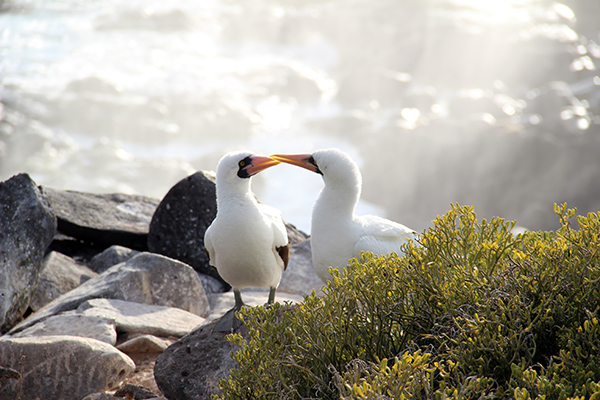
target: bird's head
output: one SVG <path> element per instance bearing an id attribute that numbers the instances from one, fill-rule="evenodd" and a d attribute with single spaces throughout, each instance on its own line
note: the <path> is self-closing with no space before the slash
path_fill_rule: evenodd
<path id="1" fill-rule="evenodd" d="M 280 161 L 264 156 L 259 156 L 247 151 L 241 151 L 237 152 L 230 152 L 223 156 L 219 162 L 217 168 L 217 184 L 221 182 L 228 182 L 233 183 L 245 180 L 268 168 L 280 163 Z"/>

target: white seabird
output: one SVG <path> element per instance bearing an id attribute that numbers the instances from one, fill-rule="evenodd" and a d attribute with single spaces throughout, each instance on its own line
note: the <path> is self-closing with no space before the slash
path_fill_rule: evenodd
<path id="1" fill-rule="evenodd" d="M 310 154 L 270 155 L 273 159 L 302 167 L 322 175 L 325 184 L 314 205 L 311 224 L 311 242 L 313 266 L 318 276 L 325 282 L 332 278 L 327 268 L 333 267 L 339 269 L 344 268 L 352 258 L 360 258 L 360 252 L 371 252 L 377 255 L 384 255 L 392 252 L 401 253 L 400 246 L 410 238 L 414 239 L 418 236 L 415 231 L 405 226 L 387 219 L 372 215 L 360 216 L 355 215 L 355 209 L 360 197 L 362 186 L 362 178 L 358 166 L 347 154 L 337 149 L 323 149 Z"/>
<path id="2" fill-rule="evenodd" d="M 289 246 L 286 228 L 278 210 L 270 206 L 258 203 L 251 191 L 251 176 L 280 162 L 267 157 L 257 156 L 249 152 L 231 152 L 222 157 L 218 164 L 216 176 L 217 208 L 217 216 L 205 232 L 204 241 L 210 264 L 216 268 L 220 275 L 233 289 L 236 301 L 234 308 L 224 315 L 214 328 L 218 331 L 232 331 L 242 324 L 234 315 L 243 305 L 240 290 L 247 287 L 270 287 L 268 304 L 273 302 L 283 271 L 288 266 Z"/>

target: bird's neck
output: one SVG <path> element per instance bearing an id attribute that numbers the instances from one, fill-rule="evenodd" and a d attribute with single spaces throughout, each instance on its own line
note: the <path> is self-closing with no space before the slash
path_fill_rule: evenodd
<path id="1" fill-rule="evenodd" d="M 314 207 L 313 214 L 313 223 L 319 221 L 343 221 L 353 218 L 356 205 L 360 195 L 360 188 L 356 187 L 349 188 L 329 187 L 326 185 L 320 193 Z"/>
<path id="2" fill-rule="evenodd" d="M 244 180 L 235 185 L 231 185 L 220 188 L 218 184 L 216 193 L 217 197 L 217 209 L 221 210 L 226 208 L 239 207 L 240 204 L 257 203 L 257 202 L 250 189 L 250 184 L 249 180 Z"/>

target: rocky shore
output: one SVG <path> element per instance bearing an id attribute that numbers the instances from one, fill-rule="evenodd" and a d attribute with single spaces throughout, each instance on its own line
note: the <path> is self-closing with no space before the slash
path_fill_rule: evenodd
<path id="1" fill-rule="evenodd" d="M 169 399 L 206 399 L 218 391 L 218 380 L 227 376 L 235 363 L 230 356 L 235 347 L 225 340 L 225 334 L 212 331 L 212 322 L 234 305 L 233 294 L 207 261 L 203 244 L 204 232 L 216 215 L 214 178 L 210 173 L 198 172 L 177 183 L 162 200 L 121 194 L 100 195 L 40 187 L 26 174 L 19 174 L 0 184 L 0 343 L 0 399 L 12 400 Z M 290 263 L 282 278 L 276 301 L 301 301 L 303 296 L 322 285 L 312 268 L 308 236 L 288 224 L 291 252 Z M 244 300 L 251 306 L 264 304 L 268 296 L 268 287 L 244 290 Z"/>

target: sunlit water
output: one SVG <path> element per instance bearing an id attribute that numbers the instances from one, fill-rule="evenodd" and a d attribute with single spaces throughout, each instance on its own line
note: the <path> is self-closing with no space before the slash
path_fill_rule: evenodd
<path id="1" fill-rule="evenodd" d="M 81 191 L 135 193 L 161 198 L 175 182 L 197 170 L 213 170 L 223 152 L 247 148 L 261 154 L 310 151 L 336 146 L 355 156 L 364 173 L 364 200 L 357 211 L 390 216 L 420 230 L 453 202 L 472 203 L 485 214 L 502 215 L 536 229 L 544 228 L 554 201 L 588 199 L 600 193 L 591 154 L 576 171 L 586 173 L 576 186 L 557 191 L 548 168 L 555 156 L 536 156 L 537 142 L 520 143 L 521 138 L 544 137 L 561 155 L 580 150 L 570 144 L 598 136 L 599 84 L 596 64 L 600 54 L 598 27 L 566 5 L 543 1 L 434 0 L 407 2 L 380 0 L 342 1 L 243 1 L 151 0 L 117 1 L 32 0 L 7 2 L 0 17 L 0 75 L 4 108 L 0 125 L 0 181 L 20 172 L 28 172 L 38 184 Z M 285 219 L 310 232 L 310 208 L 322 184 L 318 176 L 291 166 L 277 166 L 255 177 L 254 190 L 262 200 L 282 210 Z M 513 147 L 533 149 L 532 166 L 514 167 L 529 151 L 509 160 Z M 512 180 L 502 176 L 504 162 L 511 166 L 509 178 L 521 171 L 541 187 L 524 178 Z M 600 203 L 581 201 L 578 206 L 592 210 Z M 571 179 L 571 172 L 562 172 L 557 180 Z M 556 162 L 570 166 L 573 157 Z"/>

